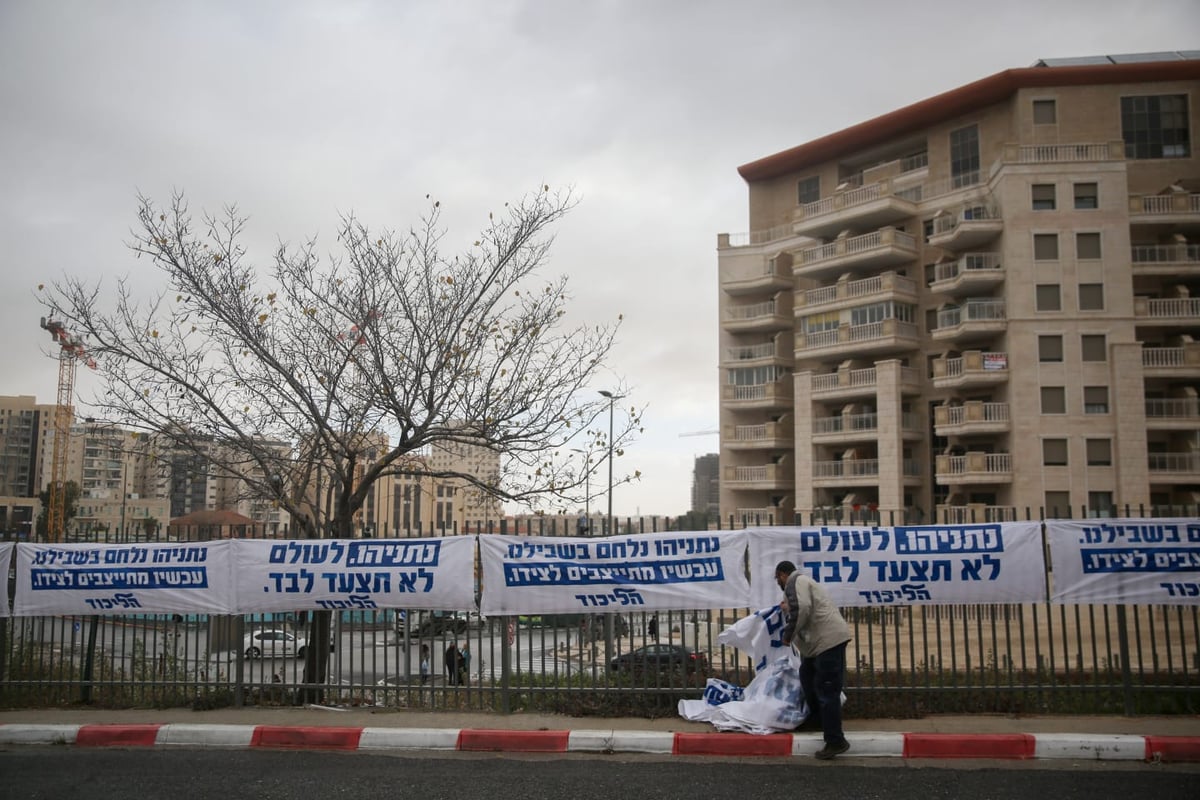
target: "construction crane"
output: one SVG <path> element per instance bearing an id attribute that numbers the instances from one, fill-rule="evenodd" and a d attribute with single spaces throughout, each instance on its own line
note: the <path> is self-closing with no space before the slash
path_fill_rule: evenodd
<path id="1" fill-rule="evenodd" d="M 714 435 L 720 433 L 719 429 L 711 429 L 707 430 L 701 430 L 682 433 L 679 434 L 679 438 Z"/>
<path id="2" fill-rule="evenodd" d="M 66 330 L 60 322 L 42 317 L 40 324 L 59 346 L 59 372 L 54 424 L 55 434 L 52 457 L 46 532 L 48 542 L 59 542 L 63 537 L 65 526 L 66 494 L 66 469 L 72 412 L 73 389 L 77 364 L 81 359 L 94 369 L 95 362 L 88 358 L 81 341 Z"/>

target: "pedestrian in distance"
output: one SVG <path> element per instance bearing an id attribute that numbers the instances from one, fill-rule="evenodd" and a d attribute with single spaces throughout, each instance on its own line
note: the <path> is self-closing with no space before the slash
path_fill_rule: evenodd
<path id="1" fill-rule="evenodd" d="M 460 683 L 465 684 L 469 682 L 471 655 L 469 646 L 469 642 L 463 644 L 459 652 L 460 672 Z"/>
<path id="2" fill-rule="evenodd" d="M 430 680 L 430 647 L 426 644 L 422 644 L 420 648 L 420 680 L 421 684 L 428 684 Z"/>
<path id="3" fill-rule="evenodd" d="M 444 667 L 449 685 L 458 685 L 459 681 L 461 664 L 461 659 L 456 641 L 452 641 L 446 649 L 444 655 Z"/>
<path id="4" fill-rule="evenodd" d="M 653 614 L 650 619 L 647 628 L 649 636 L 657 641 L 658 633 L 658 623 L 657 614 Z"/>
<path id="5" fill-rule="evenodd" d="M 817 582 L 797 570 L 791 561 L 782 561 L 776 566 L 775 575 L 777 583 L 784 592 L 784 600 L 781 605 L 785 618 L 783 640 L 796 647 L 801 657 L 799 679 L 811 715 L 815 715 L 823 733 L 824 747 L 814 754 L 817 759 L 828 760 L 850 749 L 842 727 L 841 697 L 844 684 L 846 648 L 852 636 L 849 626 L 828 594 Z"/>

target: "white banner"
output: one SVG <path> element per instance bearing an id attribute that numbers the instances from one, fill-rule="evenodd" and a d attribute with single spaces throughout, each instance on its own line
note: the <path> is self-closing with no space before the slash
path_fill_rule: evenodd
<path id="1" fill-rule="evenodd" d="M 20 543 L 16 550 L 17 586 L 14 613 L 20 616 L 81 614 L 177 613 L 231 613 L 232 586 L 229 541 L 212 542 L 116 544 L 70 544 Z"/>
<path id="2" fill-rule="evenodd" d="M 1134 519 L 1051 520 L 1046 522 L 1053 569 L 1052 601 L 1059 603 L 1090 603 L 1200 605 L 1200 518 Z"/>
<path id="3" fill-rule="evenodd" d="M 681 532 L 595 538 L 485 536 L 480 538 L 483 579 L 481 612 L 487 616 L 545 613 L 597 613 L 747 607 L 749 587 L 744 568 L 745 532 Z"/>
<path id="4" fill-rule="evenodd" d="M 463 536 L 446 538 L 334 540 L 235 540 L 237 598 L 235 606 L 236 613 L 324 609 L 356 609 L 401 608 L 467 610 L 474 609 L 474 537 Z"/>
<path id="5" fill-rule="evenodd" d="M 0 616 L 7 616 L 11 614 L 11 609 L 9 603 L 8 578 L 12 553 L 14 549 L 14 543 L 0 543 L 0 576 L 3 576 L 0 585 Z"/>
<path id="6" fill-rule="evenodd" d="M 1009 522 L 954 525 L 898 526 L 893 528 L 819 527 L 748 528 L 749 536 L 752 608 L 780 602 L 782 594 L 774 578 L 775 564 L 788 559 L 825 588 L 837 605 L 844 607 L 864 606 L 1038 602 L 1046 600 L 1044 562 L 1039 522 Z"/>

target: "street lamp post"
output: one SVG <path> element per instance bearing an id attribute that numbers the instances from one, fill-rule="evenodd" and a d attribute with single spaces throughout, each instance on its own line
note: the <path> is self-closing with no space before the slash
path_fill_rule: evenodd
<path id="1" fill-rule="evenodd" d="M 607 516 L 608 536 L 615 535 L 613 513 L 613 454 L 614 450 L 613 435 L 613 417 L 615 401 L 625 397 L 605 390 L 600 390 L 599 393 L 609 401 L 608 465 L 608 501 Z M 611 664 L 613 656 L 613 646 L 614 632 L 613 615 L 610 613 L 605 615 L 605 664 Z"/>
<path id="2" fill-rule="evenodd" d="M 585 459 L 585 512 L 584 517 L 577 526 L 577 533 L 580 535 L 591 535 L 590 508 L 590 474 L 591 470 L 590 461 L 591 459 L 589 450 L 572 448 L 571 452 L 581 454 Z"/>

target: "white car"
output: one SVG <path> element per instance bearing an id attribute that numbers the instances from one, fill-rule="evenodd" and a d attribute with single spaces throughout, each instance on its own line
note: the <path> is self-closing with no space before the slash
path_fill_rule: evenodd
<path id="1" fill-rule="evenodd" d="M 307 642 L 306 638 L 281 629 L 264 629 L 249 633 L 244 637 L 243 651 L 247 658 L 272 657 L 288 657 L 303 658 L 306 652 Z"/>

